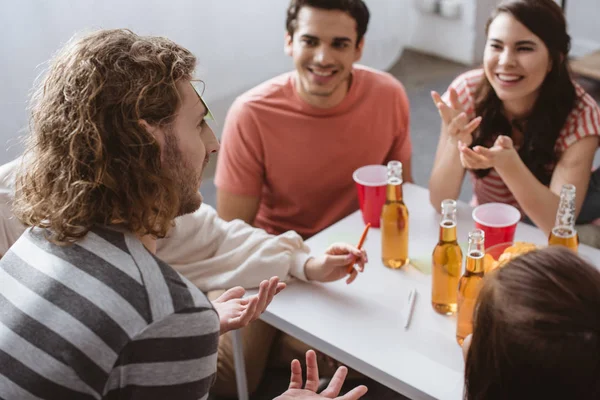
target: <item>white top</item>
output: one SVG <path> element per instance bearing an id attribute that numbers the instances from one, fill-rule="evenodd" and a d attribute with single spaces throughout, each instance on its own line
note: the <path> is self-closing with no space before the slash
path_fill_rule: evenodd
<path id="1" fill-rule="evenodd" d="M 353 284 L 347 285 L 342 281 L 324 284 L 293 283 L 276 297 L 263 315 L 263 320 L 389 387 L 413 399 L 462 399 L 464 365 L 461 350 L 455 339 L 456 318 L 439 315 L 431 307 L 431 276 L 409 265 L 399 270 L 388 269 L 381 263 L 381 245 L 380 230 L 371 228 L 363 247 L 368 251 L 369 263 Z M 440 217 L 429 204 L 429 194 L 427 190 L 412 184 L 404 184 L 404 198 L 409 211 L 409 256 L 422 264 L 431 265 L 431 254 L 438 240 Z M 307 241 L 315 255 L 321 253 L 332 242 L 342 240 L 358 241 L 364 226 L 360 212 L 355 212 Z M 474 229 L 470 206 L 458 201 L 458 243 L 466 243 L 469 231 Z M 546 245 L 548 240 L 541 231 L 532 226 L 520 223 L 514 240 L 525 241 Z M 408 292 L 416 287 L 418 295 L 409 329 L 403 329 L 405 314 L 408 310 Z M 595 258 L 595 266 L 600 260 L 600 251 L 581 244 L 579 253 L 590 261 Z"/>
<path id="2" fill-rule="evenodd" d="M 237 285 L 247 288 L 257 287 L 262 280 L 276 276 L 285 281 L 291 276 L 305 280 L 304 266 L 309 257 L 309 249 L 297 233 L 290 231 L 278 236 L 267 234 L 264 230 L 255 228 L 239 220 L 228 222 L 222 220 L 211 206 L 203 204 L 196 212 L 175 219 L 175 227 L 170 230 L 166 238 L 157 240 L 157 256 L 191 281 L 203 292 L 215 289 L 227 289 Z M 14 177 L 20 158 L 0 167 L 0 257 L 20 236 L 26 228 L 14 216 L 11 209 L 14 190 Z"/>

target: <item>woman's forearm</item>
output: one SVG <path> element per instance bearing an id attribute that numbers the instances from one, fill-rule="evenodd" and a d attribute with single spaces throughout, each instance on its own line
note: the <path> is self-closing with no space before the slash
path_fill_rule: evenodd
<path id="1" fill-rule="evenodd" d="M 523 210 L 534 223 L 540 229 L 547 235 L 550 233 L 554 225 L 557 210 L 560 198 L 553 192 L 536 178 L 518 156 L 515 161 L 496 168 L 496 170 Z"/>
<path id="2" fill-rule="evenodd" d="M 433 207 L 439 211 L 440 203 L 445 199 L 457 199 L 460 193 L 460 189 L 464 178 L 465 170 L 462 165 L 460 159 L 460 154 L 458 148 L 450 143 L 440 143 L 430 178 L 429 182 L 430 200 Z"/>

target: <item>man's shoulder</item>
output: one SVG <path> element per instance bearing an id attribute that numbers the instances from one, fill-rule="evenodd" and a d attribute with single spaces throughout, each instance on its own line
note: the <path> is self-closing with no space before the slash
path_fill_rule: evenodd
<path id="1" fill-rule="evenodd" d="M 380 110 L 387 109 L 397 110 L 399 107 L 408 113 L 409 108 L 409 101 L 403 84 L 395 77 L 389 73 L 360 65 L 355 65 L 353 71 L 357 84 L 357 88 L 353 95 L 354 99 L 359 101 L 362 106 L 371 109 L 375 108 Z M 394 116 L 399 115 L 394 112 Z"/>
<path id="2" fill-rule="evenodd" d="M 105 269 L 109 267 L 119 266 L 123 263 L 131 264 L 131 254 L 125 238 L 125 233 L 119 230 L 101 226 L 94 226 L 85 236 L 70 243 L 59 243 L 55 241 L 56 238 L 51 229 L 46 228 L 34 227 L 27 229 L 23 235 L 29 243 L 30 246 L 35 246 L 45 253 L 57 256 L 57 259 L 79 269 L 82 265 L 87 266 L 93 264 L 102 265 Z"/>
<path id="3" fill-rule="evenodd" d="M 102 249 L 111 253 L 110 258 L 104 256 L 104 259 L 126 275 L 145 287 L 145 297 L 154 297 L 150 300 L 163 310 L 162 316 L 153 312 L 153 318 L 165 318 L 169 313 L 165 311 L 171 309 L 173 313 L 181 310 L 197 308 L 212 308 L 211 304 L 197 287 L 180 274 L 170 265 L 147 250 L 139 239 L 132 233 L 118 228 L 102 226 L 95 226 L 82 241 L 78 242 L 79 246 L 84 248 L 88 252 L 102 258 Z M 162 286 L 162 291 L 157 289 Z"/>
<path id="4" fill-rule="evenodd" d="M 362 65 L 356 64 L 353 69 L 357 79 L 362 81 L 370 89 L 376 88 L 379 90 L 386 90 L 392 92 L 404 92 L 405 90 L 403 84 L 398 79 L 388 72 L 382 71 Z"/>
<path id="5" fill-rule="evenodd" d="M 131 248 L 126 238 L 129 234 L 120 229 L 95 225 L 83 237 L 76 240 L 64 243 L 58 242 L 52 230 L 48 228 L 34 227 L 26 229 L 22 236 L 27 244 L 21 246 L 33 246 L 39 251 L 55 257 L 55 261 L 59 264 L 64 264 L 77 269 L 85 270 L 95 265 L 96 271 L 101 274 L 110 274 L 115 267 L 122 272 L 129 268 L 138 270 L 132 259 Z M 137 275 L 138 271 L 133 272 L 129 271 L 128 275 L 132 276 Z M 129 267 L 124 269 L 123 265 Z"/>
<path id="6" fill-rule="evenodd" d="M 253 107 L 259 105 L 268 105 L 275 102 L 279 103 L 283 99 L 289 98 L 293 90 L 292 77 L 293 72 L 287 72 L 282 74 L 261 83 L 245 92 L 236 98 L 235 103 L 238 107 L 245 107 L 243 106 Z"/>

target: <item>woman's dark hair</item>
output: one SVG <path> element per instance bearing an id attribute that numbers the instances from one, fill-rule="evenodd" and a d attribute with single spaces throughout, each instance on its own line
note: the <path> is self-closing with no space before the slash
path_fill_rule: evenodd
<path id="1" fill-rule="evenodd" d="M 351 16 L 356 22 L 357 37 L 356 44 L 357 48 L 367 29 L 368 24 L 370 17 L 370 13 L 365 3 L 361 0 L 291 0 L 287 11 L 286 26 L 286 30 L 292 38 L 297 26 L 297 20 L 298 14 L 302 7 L 310 7 L 328 10 L 339 10 L 344 12 Z"/>
<path id="2" fill-rule="evenodd" d="M 465 400 L 567 399 L 571 400 L 600 399 L 600 272 L 567 248 L 555 246 L 525 254 L 513 260 L 509 264 L 486 277 L 483 287 L 479 295 L 474 318 L 474 330 L 471 344 L 467 355 L 465 371 Z"/>
<path id="3" fill-rule="evenodd" d="M 576 90 L 570 75 L 567 62 L 567 56 L 570 49 L 570 37 L 567 33 L 564 15 L 560 7 L 552 0 L 509 0 L 501 3 L 495 10 L 486 25 L 486 36 L 491 22 L 501 13 L 509 14 L 542 40 L 548 49 L 552 64 L 551 69 L 542 83 L 538 97 L 530 114 L 521 120 L 509 121 L 503 111 L 503 105 L 486 77 L 483 78 L 476 92 L 475 106 L 476 114 L 483 117 L 480 127 L 474 138 L 472 146 L 482 145 L 490 148 L 498 135 L 512 136 L 513 125 L 523 133 L 523 141 L 519 150 L 520 157 L 537 179 L 545 185 L 549 185 L 553 170 L 560 156 L 556 151 L 556 142 L 565 123 L 577 100 Z M 490 169 L 473 171 L 481 178 L 487 175 Z"/>

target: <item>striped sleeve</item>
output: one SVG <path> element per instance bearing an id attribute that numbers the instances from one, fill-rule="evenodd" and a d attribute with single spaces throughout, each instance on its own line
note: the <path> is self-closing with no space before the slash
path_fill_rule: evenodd
<path id="1" fill-rule="evenodd" d="M 591 136 L 600 137 L 600 108 L 594 99 L 588 94 L 584 90 L 581 86 L 575 84 L 578 100 L 576 105 L 568 117 L 566 122 L 557 141 L 557 149 L 562 152 L 578 141 L 585 137 Z"/>
<path id="2" fill-rule="evenodd" d="M 469 118 L 470 119 L 475 118 L 475 93 L 480 82 L 483 77 L 483 69 L 477 69 L 469 71 L 458 76 L 450 85 L 447 91 L 442 96 L 443 101 L 450 105 L 450 100 L 449 91 L 451 88 L 456 91 L 461 105 Z"/>
<path id="3" fill-rule="evenodd" d="M 108 400 L 125 398 L 150 400 L 157 399 L 206 399 L 216 375 L 217 352 L 219 335 L 219 322 L 215 309 L 206 307 L 195 307 L 171 314 L 151 324 L 124 347 L 109 376 L 104 392 L 103 398 Z"/>

